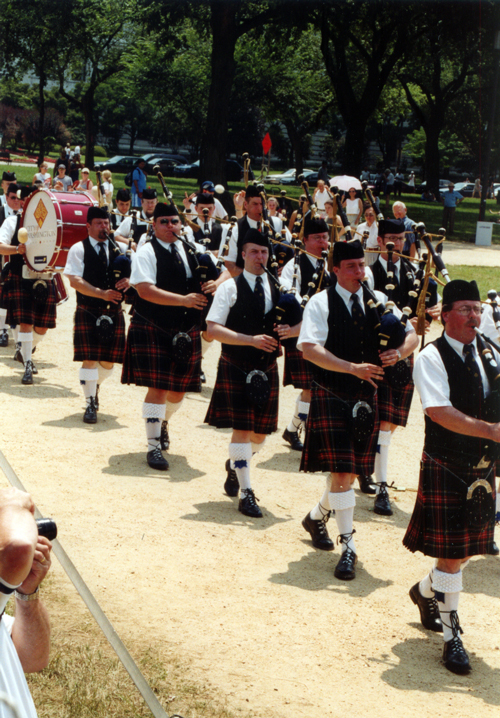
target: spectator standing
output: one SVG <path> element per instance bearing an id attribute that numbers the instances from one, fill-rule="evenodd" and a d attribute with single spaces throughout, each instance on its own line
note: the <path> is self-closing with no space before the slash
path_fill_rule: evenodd
<path id="1" fill-rule="evenodd" d="M 474 188 L 472 196 L 474 198 L 480 198 L 481 196 L 481 192 L 482 188 L 480 178 L 476 178 L 474 185 Z"/>
<path id="2" fill-rule="evenodd" d="M 443 202 L 444 206 L 442 222 L 442 226 L 448 231 L 450 235 L 453 235 L 454 230 L 455 212 L 457 206 L 463 201 L 464 197 L 454 189 L 454 184 L 450 182 L 448 186 L 448 191 L 441 194 L 441 201 Z"/>
<path id="3" fill-rule="evenodd" d="M 90 172 L 88 168 L 84 167 L 82 170 L 82 178 L 79 183 L 79 189 L 83 191 L 91 191 L 93 186 L 93 182 L 90 178 Z"/>
<path id="4" fill-rule="evenodd" d="M 369 182 L 370 178 L 370 173 L 368 167 L 365 167 L 361 173 L 360 179 L 362 180 L 360 181 L 365 181 Z"/>
<path id="5" fill-rule="evenodd" d="M 410 189 L 410 192 L 413 193 L 415 192 L 415 175 L 413 171 L 409 174 L 408 183 L 408 185 Z"/>
<path id="6" fill-rule="evenodd" d="M 318 171 L 318 181 L 322 179 L 325 184 L 328 184 L 330 179 L 327 168 L 327 162 L 323 159 L 321 166 Z"/>
<path id="7" fill-rule="evenodd" d="M 357 228 L 357 236 L 356 238 L 361 240 L 365 231 L 369 233 L 366 243 L 366 249 L 371 250 L 378 249 L 378 225 L 373 207 L 370 204 L 365 210 L 364 214 L 365 222 L 359 224 Z M 377 260 L 378 254 L 374 252 L 365 252 L 365 265 L 370 266 Z"/>
<path id="8" fill-rule="evenodd" d="M 403 189 L 404 177 L 403 173 L 398 169 L 395 176 L 395 180 L 394 187 L 395 195 L 399 198 L 401 197 L 402 189 Z"/>
<path id="9" fill-rule="evenodd" d="M 354 228 L 358 225 L 363 213 L 363 204 L 360 198 L 356 196 L 356 189 L 352 187 L 348 190 L 348 194 L 345 198 L 342 203 L 343 208 L 346 210 L 347 217 L 350 225 Z"/>
<path id="10" fill-rule="evenodd" d="M 58 166 L 58 173 L 54 180 L 54 190 L 61 191 L 65 192 L 73 190 L 73 183 L 71 177 L 66 175 L 66 164 L 60 163 Z"/>
<path id="11" fill-rule="evenodd" d="M 113 196 L 114 188 L 112 182 L 112 173 L 108 170 L 104 170 L 102 174 L 103 182 L 103 186 L 105 194 L 106 202 L 110 210 L 113 205 Z"/>
<path id="12" fill-rule="evenodd" d="M 43 186 L 46 188 L 50 188 L 52 184 L 52 179 L 50 173 L 47 172 L 48 168 L 48 164 L 44 160 L 39 166 L 39 172 L 34 175 L 33 180 L 33 184 L 38 181 L 42 182 Z"/>
<path id="13" fill-rule="evenodd" d="M 323 217 L 325 214 L 325 202 L 330 198 L 330 194 L 326 188 L 325 183 L 322 179 L 318 179 L 317 186 L 313 194 L 313 200 L 318 210 Z"/>
<path id="14" fill-rule="evenodd" d="M 146 189 L 147 181 L 147 176 L 144 170 L 146 163 L 144 159 L 139 159 L 133 172 L 132 177 L 132 207 L 141 207 L 142 193 Z"/>
<path id="15" fill-rule="evenodd" d="M 403 219 L 405 231 L 405 239 L 402 252 L 405 255 L 414 258 L 416 254 L 415 241 L 415 235 L 412 228 L 416 223 L 407 216 L 407 210 L 406 205 L 402 202 L 398 201 L 393 204 L 393 214 L 396 219 Z"/>

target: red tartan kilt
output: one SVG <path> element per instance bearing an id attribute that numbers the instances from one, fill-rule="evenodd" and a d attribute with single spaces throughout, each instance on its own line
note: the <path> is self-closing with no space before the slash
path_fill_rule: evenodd
<path id="1" fill-rule="evenodd" d="M 77 306 L 74 319 L 74 361 L 101 361 L 122 364 L 125 348 L 125 323 L 122 311 L 109 314 L 113 320 L 115 328 L 114 341 L 108 345 L 102 345 L 97 341 L 95 329 L 96 320 L 102 313 L 97 309 Z"/>
<path id="2" fill-rule="evenodd" d="M 133 384 L 163 390 L 183 393 L 188 392 L 201 392 L 201 341 L 199 328 L 195 328 L 185 332 L 191 337 L 193 350 L 192 355 L 187 364 L 182 366 L 174 364 L 171 358 L 171 341 L 177 331 L 167 332 L 157 328 L 150 322 L 134 314 L 131 321 L 128 333 L 121 380 L 122 384 Z"/>
<path id="3" fill-rule="evenodd" d="M 225 357 L 221 355 L 219 362 L 216 382 L 209 407 L 204 421 L 208 424 L 220 428 L 231 428 L 244 431 L 253 431 L 260 434 L 270 434 L 277 430 L 278 422 L 279 379 L 277 366 L 275 362 L 266 372 L 270 385 L 270 396 L 266 405 L 258 406 L 250 404 L 246 398 L 245 385 L 247 373 L 251 371 L 253 367 L 246 367 L 244 371 L 228 361 Z"/>
<path id="4" fill-rule="evenodd" d="M 373 472 L 379 431 L 379 422 L 376 395 L 368 398 L 364 396 L 355 396 L 334 392 L 337 398 L 314 382 L 312 386 L 311 404 L 307 421 L 300 470 L 306 472 L 327 471 L 337 473 L 347 473 L 369 475 Z M 374 430 L 370 438 L 362 448 L 355 446 L 350 428 L 350 418 L 354 404 L 360 400 L 368 401 L 375 413 L 375 423 Z M 339 398 L 349 403 L 347 407 Z"/>
<path id="5" fill-rule="evenodd" d="M 56 328 L 56 300 L 55 289 L 53 281 L 48 281 L 48 287 L 49 293 L 47 301 L 41 304 L 33 299 L 29 280 L 23 280 L 19 277 L 10 275 L 4 285 L 3 294 L 4 308 L 7 308 L 7 324 L 13 326 L 23 324 L 32 325 L 41 328 Z"/>
<path id="6" fill-rule="evenodd" d="M 427 556 L 438 558 L 460 559 L 469 556 L 493 553 L 494 528 L 494 519 L 482 532 L 467 525 L 463 494 L 464 488 L 460 489 L 460 482 L 449 473 L 444 466 L 433 461 L 424 453 L 422 457 L 418 491 L 414 510 L 402 544 L 412 552 L 420 551 Z M 495 497 L 495 470 L 481 469 L 461 469 L 447 463 L 446 466 L 469 485 L 477 479 L 487 479 L 491 485 Z"/>
<path id="7" fill-rule="evenodd" d="M 298 389 L 302 389 L 309 390 L 314 377 L 312 364 L 304 359 L 302 352 L 295 348 L 288 347 L 284 347 L 285 354 L 284 367 L 283 386 L 291 385 Z"/>
<path id="8" fill-rule="evenodd" d="M 391 387 L 385 378 L 378 386 L 378 408 L 380 421 L 386 421 L 401 427 L 405 427 L 407 423 L 414 390 L 414 383 L 412 379 L 402 391 L 397 391 Z M 414 359 L 412 354 L 409 358 L 409 363 L 411 371 L 413 372 Z"/>
<path id="9" fill-rule="evenodd" d="M 5 282 L 0 284 L 0 309 L 6 309 L 8 308 L 7 299 L 8 299 L 7 294 L 5 290 Z"/>

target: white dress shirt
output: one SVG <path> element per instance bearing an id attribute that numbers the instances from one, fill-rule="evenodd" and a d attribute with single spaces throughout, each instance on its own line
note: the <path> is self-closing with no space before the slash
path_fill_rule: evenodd
<path id="1" fill-rule="evenodd" d="M 65 268 L 63 274 L 72 276 L 83 277 L 84 267 L 84 246 L 82 240 L 71 247 L 68 253 Z M 99 255 L 100 246 L 104 244 L 108 265 L 109 263 L 109 244 L 108 240 L 101 242 L 91 237 L 89 237 L 91 245 Z M 117 245 L 121 252 L 122 254 L 122 249 Z"/>
<path id="2" fill-rule="evenodd" d="M 235 304 L 237 297 L 237 289 L 235 279 L 231 279 L 224 282 L 218 287 L 215 293 L 213 302 L 207 317 L 207 321 L 211 321 L 225 326 L 230 309 Z M 265 296 L 265 313 L 269 312 L 273 308 L 273 303 L 270 284 L 267 275 L 263 273 L 262 278 L 262 284 Z M 247 270 L 243 270 L 243 275 L 247 281 L 252 292 L 254 291 L 257 275 L 251 274 Z M 245 328 L 242 327 L 243 334 Z"/>

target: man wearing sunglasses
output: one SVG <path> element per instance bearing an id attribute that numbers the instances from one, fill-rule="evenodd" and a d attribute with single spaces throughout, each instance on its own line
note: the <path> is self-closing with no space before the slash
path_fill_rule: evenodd
<path id="1" fill-rule="evenodd" d="M 153 218 L 154 237 L 140 248 L 134 258 L 131 281 L 138 293 L 128 335 L 121 383 L 147 387 L 142 415 L 146 423 L 146 432 L 148 444 L 147 463 L 153 469 L 166 471 L 170 466 L 161 451 L 169 448 L 168 422 L 180 406 L 186 392 L 201 392 L 201 346 L 200 331 L 203 309 L 208 301 L 206 294 L 215 291 L 215 282 L 207 282 L 200 286 L 196 271 L 196 260 L 180 239 L 182 228 L 176 207 L 160 203 L 155 206 Z M 201 252 L 203 247 L 196 245 Z"/>
<path id="2" fill-rule="evenodd" d="M 444 633 L 443 660 L 447 669 L 463 675 L 471 670 L 469 658 L 462 644 L 458 610 L 459 595 L 462 588 L 462 571 L 471 556 L 493 553 L 496 452 L 500 438 L 500 426 L 491 397 L 500 356 L 492 347 L 489 361 L 482 351 L 489 346 L 477 337 L 476 328 L 480 326 L 481 308 L 480 295 L 475 281 L 455 280 L 445 286 L 443 294 L 442 320 L 445 331 L 440 338 L 425 347 L 415 362 L 414 379 L 425 415 L 425 439 L 416 504 L 403 543 L 412 553 L 418 551 L 437 560 L 427 576 L 411 588 L 410 597 L 419 609 L 423 626 L 429 630 Z"/>

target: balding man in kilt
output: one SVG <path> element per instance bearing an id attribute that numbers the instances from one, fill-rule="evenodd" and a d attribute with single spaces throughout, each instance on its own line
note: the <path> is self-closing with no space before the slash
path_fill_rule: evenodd
<path id="1" fill-rule="evenodd" d="M 131 281 L 138 293 L 128 335 L 121 383 L 148 387 L 142 413 L 145 421 L 148 444 L 147 462 L 152 469 L 168 470 L 169 464 L 161 452 L 169 447 L 168 422 L 180 406 L 186 392 L 201 392 L 201 347 L 200 330 L 203 310 L 208 300 L 202 292 L 207 288 L 197 278 L 195 258 L 188 252 L 179 238 L 182 228 L 176 207 L 160 203 L 155 206 L 153 218 L 154 237 L 139 249 L 134 259 Z"/>
<path id="2" fill-rule="evenodd" d="M 222 343 L 222 351 L 219 363 L 216 382 L 205 422 L 218 428 L 229 428 L 233 430 L 229 450 L 229 462 L 225 462 L 228 474 L 224 487 L 228 496 L 240 496 L 238 510 L 245 515 L 255 518 L 263 517 L 250 482 L 250 463 L 253 455 L 261 449 L 267 436 L 277 430 L 279 382 L 276 360 L 279 350 L 277 335 L 283 338 L 293 333 L 288 325 L 278 326 L 276 335 L 274 330 L 279 293 L 274 284 L 270 282 L 263 269 L 269 258 L 268 239 L 255 229 L 250 228 L 245 235 L 242 247 L 243 271 L 240 275 L 223 283 L 217 290 L 207 320 L 209 335 Z M 251 383 L 252 377 L 257 384 L 254 389 Z M 298 332 L 298 325 L 293 329 Z"/>
<path id="3" fill-rule="evenodd" d="M 378 392 L 378 403 L 380 426 L 375 464 L 376 488 L 377 495 L 374 502 L 374 514 L 389 516 L 393 514 L 388 493 L 388 471 L 389 449 L 392 436 L 398 426 L 405 427 L 407 423 L 414 390 L 414 385 L 411 375 L 413 368 L 413 355 L 405 360 L 408 367 L 408 382 L 404 388 L 394 387 L 386 377 L 380 382 Z M 366 271 L 367 277 L 373 276 L 373 289 L 387 293 L 387 284 L 393 285 L 392 300 L 400 311 L 410 303 L 409 292 L 413 290 L 414 282 L 414 270 L 410 262 L 396 254 L 392 256 L 394 275 L 390 280 L 388 276 L 388 258 L 387 243 L 393 243 L 395 252 L 401 253 L 405 242 L 405 222 L 401 219 L 380 220 L 377 240 L 381 252 L 377 259 Z M 438 318 L 440 310 L 435 282 L 431 281 L 429 285 L 429 300 L 425 303 L 430 317 Z M 360 477 L 360 485 L 370 485 L 371 477 Z M 416 319 L 411 320 L 415 328 Z"/>
<path id="4" fill-rule="evenodd" d="M 408 324 L 406 333 L 398 326 L 402 342 L 396 349 L 379 350 L 378 319 L 368 305 L 370 297 L 361 283 L 365 273 L 363 247 L 359 241 L 335 243 L 333 255 L 333 267 L 337 280 L 335 285 L 313 297 L 306 306 L 298 343 L 306 359 L 316 365 L 301 468 L 307 472 L 330 471 L 326 488 L 320 501 L 304 519 L 303 528 L 311 534 L 315 548 L 333 551 L 333 543 L 327 534 L 326 523 L 334 510 L 342 548 L 342 555 L 335 569 L 335 577 L 341 580 L 354 580 L 357 560 L 353 524 L 355 497 L 352 485 L 356 475 L 370 473 L 374 465 L 379 425 L 377 406 L 377 382 L 384 377 L 384 368 L 394 365 L 400 357 L 407 357 L 419 342 L 412 327 Z"/>
<path id="5" fill-rule="evenodd" d="M 454 280 L 444 287 L 442 313 L 444 332 L 439 339 L 426 346 L 415 361 L 414 378 L 425 415 L 425 438 L 416 503 L 403 543 L 412 552 L 418 551 L 437 560 L 428 575 L 410 589 L 410 597 L 419 608 L 422 624 L 429 630 L 444 633 L 443 660 L 447 669 L 455 673 L 464 674 L 470 671 L 470 660 L 462 644 L 458 610 L 459 596 L 462 589 L 462 571 L 472 555 L 494 554 L 495 479 L 500 431 L 498 389 L 495 385 L 500 355 L 476 335 L 475 328 L 480 326 L 481 302 L 476 282 Z"/>
<path id="6" fill-rule="evenodd" d="M 64 272 L 77 294 L 77 305 L 74 320 L 74 361 L 83 362 L 79 374 L 86 404 L 83 422 L 95 425 L 99 406 L 99 387 L 111 375 L 115 363 L 122 364 L 125 347 L 125 324 L 122 307 L 123 293 L 129 288 L 128 272 L 120 271 L 118 257 L 127 265 L 128 260 L 123 256 L 117 244 L 109 236 L 110 224 L 107 210 L 97 207 L 90 207 L 87 213 L 88 238 L 70 247 Z"/>
<path id="7" fill-rule="evenodd" d="M 294 274 L 296 291 L 299 301 L 311 291 L 316 293 L 331 286 L 333 282 L 325 265 L 321 271 L 317 269 L 322 252 L 328 250 L 330 233 L 328 226 L 324 219 L 307 217 L 304 223 L 304 248 L 307 253 L 300 253 L 298 260 L 292 259 L 284 267 L 281 276 L 281 283 L 285 288 L 290 290 L 294 285 Z M 297 340 L 293 338 L 284 343 L 284 350 L 285 354 L 283 386 L 291 385 L 301 390 L 296 402 L 294 415 L 283 434 L 283 439 L 289 443 L 292 449 L 299 451 L 303 451 L 303 445 L 299 435 L 306 421 L 309 410 L 311 398 L 311 385 L 313 378 L 313 366 L 303 358 L 302 352 L 297 349 Z M 316 285 L 314 289 L 310 288 L 312 284 Z"/>

